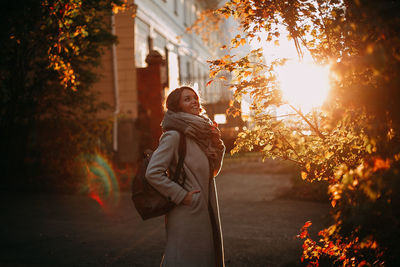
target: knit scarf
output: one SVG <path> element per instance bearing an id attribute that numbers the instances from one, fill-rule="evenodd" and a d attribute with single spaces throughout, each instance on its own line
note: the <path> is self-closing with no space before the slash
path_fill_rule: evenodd
<path id="1" fill-rule="evenodd" d="M 200 115 L 194 115 L 189 113 L 181 112 L 177 112 L 167 111 L 161 124 L 163 130 L 165 131 L 173 129 L 177 130 L 194 139 L 194 140 L 204 152 L 210 161 L 213 162 L 218 159 L 218 155 L 224 148 L 222 140 L 220 139 L 220 135 L 212 134 L 211 130 L 213 126 L 213 122 L 208 118 L 204 116 Z"/>

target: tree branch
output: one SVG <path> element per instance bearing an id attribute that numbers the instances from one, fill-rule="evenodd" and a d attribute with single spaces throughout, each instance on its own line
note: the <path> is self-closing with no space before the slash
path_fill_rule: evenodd
<path id="1" fill-rule="evenodd" d="M 289 145 L 290 149 L 294 152 L 297 157 L 298 158 L 300 159 L 300 157 L 297 152 L 294 148 L 284 136 L 284 135 L 281 134 L 279 130 L 278 132 L 279 134 L 285 142 Z M 298 163 L 302 165 L 303 165 L 301 162 L 301 161 Z M 295 162 L 297 161 L 291 160 Z"/>
<path id="2" fill-rule="evenodd" d="M 322 29 L 323 27 L 324 32 L 326 32 L 326 35 L 327 41 L 329 48 L 330 52 L 332 52 L 331 42 L 330 39 L 330 32 L 327 28 L 326 24 L 324 20 L 323 12 L 322 12 L 320 4 L 319 4 L 317 0 L 316 2 L 318 7 L 317 9 L 319 12 L 321 19 Z"/>
<path id="3" fill-rule="evenodd" d="M 290 104 L 287 104 L 298 114 L 299 114 L 310 127 L 321 139 L 325 139 L 325 136 L 317 129 L 319 128 L 317 128 L 305 117 L 300 110 L 296 109 L 295 107 Z"/>

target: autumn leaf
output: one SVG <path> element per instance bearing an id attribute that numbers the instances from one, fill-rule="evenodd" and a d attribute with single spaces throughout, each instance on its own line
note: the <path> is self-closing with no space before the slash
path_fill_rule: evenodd
<path id="1" fill-rule="evenodd" d="M 311 226 L 312 224 L 312 222 L 311 221 L 307 221 L 303 226 L 305 228 L 307 228 Z"/>
<path id="2" fill-rule="evenodd" d="M 270 151 L 273 147 L 273 145 L 269 144 L 268 144 L 262 149 L 265 151 Z"/>

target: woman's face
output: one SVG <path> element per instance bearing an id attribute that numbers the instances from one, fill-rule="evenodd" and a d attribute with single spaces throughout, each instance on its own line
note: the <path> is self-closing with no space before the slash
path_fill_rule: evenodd
<path id="1" fill-rule="evenodd" d="M 195 115 L 199 115 L 200 113 L 200 106 L 199 101 L 197 96 L 193 91 L 188 89 L 184 89 L 181 94 L 179 104 L 183 112 L 189 113 Z"/>

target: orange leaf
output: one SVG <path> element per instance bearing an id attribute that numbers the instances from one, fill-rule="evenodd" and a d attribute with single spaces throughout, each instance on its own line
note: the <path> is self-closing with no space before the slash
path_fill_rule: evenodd
<path id="1" fill-rule="evenodd" d="M 358 267 L 366 266 L 367 264 L 368 263 L 364 260 L 362 261 L 358 264 Z"/>
<path id="2" fill-rule="evenodd" d="M 374 172 L 378 170 L 385 169 L 383 170 L 390 168 L 390 160 L 388 159 L 384 160 L 381 158 L 376 158 L 374 161 L 374 165 L 373 170 Z"/>
<path id="3" fill-rule="evenodd" d="M 311 226 L 312 224 L 312 222 L 311 221 L 307 221 L 304 225 L 303 227 L 307 228 Z"/>

